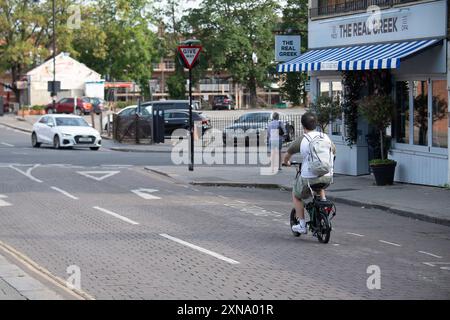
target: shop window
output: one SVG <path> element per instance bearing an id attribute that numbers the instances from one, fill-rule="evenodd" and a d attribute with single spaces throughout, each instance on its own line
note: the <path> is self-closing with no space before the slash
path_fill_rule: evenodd
<path id="1" fill-rule="evenodd" d="M 415 145 L 428 146 L 428 86 L 427 81 L 413 81 L 413 140 L 413 144 Z"/>
<path id="2" fill-rule="evenodd" d="M 432 82 L 432 125 L 432 147 L 448 148 L 448 130 L 447 126 L 448 122 L 448 100 L 447 81 L 443 80 L 436 80 Z"/>
<path id="3" fill-rule="evenodd" d="M 320 81 L 319 84 L 320 96 L 324 96 L 329 97 L 330 95 L 330 82 L 328 81 Z"/>
<path id="4" fill-rule="evenodd" d="M 322 96 L 334 98 L 332 99 L 336 101 L 342 102 L 343 89 L 342 88 L 342 82 L 338 81 L 319 81 L 319 95 Z M 330 126 L 332 135 L 336 135 L 341 136 L 342 134 L 343 120 L 343 115 L 339 118 L 332 122 Z"/>
<path id="5" fill-rule="evenodd" d="M 409 94 L 410 90 L 408 81 L 400 81 L 396 83 L 396 112 L 395 123 L 396 141 L 400 143 L 409 143 Z"/>
<path id="6" fill-rule="evenodd" d="M 342 89 L 342 83 L 339 81 L 335 81 L 331 82 L 331 92 L 333 100 L 340 102 L 342 101 L 343 90 Z M 342 134 L 343 120 L 343 114 L 341 117 L 332 122 L 331 129 L 331 134 L 333 135 L 337 135 L 341 136 Z"/>

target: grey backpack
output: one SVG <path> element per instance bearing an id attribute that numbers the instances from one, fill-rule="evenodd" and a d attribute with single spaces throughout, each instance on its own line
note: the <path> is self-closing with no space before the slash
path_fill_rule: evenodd
<path id="1" fill-rule="evenodd" d="M 325 138 L 325 134 L 321 133 L 312 139 L 308 134 L 303 135 L 309 143 L 309 147 L 310 151 L 307 161 L 308 161 L 309 167 L 312 173 L 320 177 L 331 172 L 333 164 L 332 156 L 332 145 L 330 140 Z"/>

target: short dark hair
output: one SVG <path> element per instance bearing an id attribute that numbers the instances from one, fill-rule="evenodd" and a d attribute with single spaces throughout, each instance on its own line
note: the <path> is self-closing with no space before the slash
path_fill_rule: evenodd
<path id="1" fill-rule="evenodd" d="M 279 113 L 275 112 L 274 112 L 272 116 L 273 120 L 279 120 Z"/>
<path id="2" fill-rule="evenodd" d="M 317 118 L 315 114 L 311 112 L 307 112 L 302 116 L 301 121 L 301 123 L 304 128 L 311 131 L 316 129 L 317 125 Z"/>

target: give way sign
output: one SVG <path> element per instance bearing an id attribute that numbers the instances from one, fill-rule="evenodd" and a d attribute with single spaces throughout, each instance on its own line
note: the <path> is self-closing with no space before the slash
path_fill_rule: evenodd
<path id="1" fill-rule="evenodd" d="M 193 66 L 196 61 L 197 60 L 202 49 L 202 46 L 178 46 L 178 50 L 184 61 L 186 66 L 188 69 L 192 69 Z"/>

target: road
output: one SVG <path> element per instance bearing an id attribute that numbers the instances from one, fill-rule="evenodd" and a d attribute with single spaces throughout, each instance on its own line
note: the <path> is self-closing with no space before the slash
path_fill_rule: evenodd
<path id="1" fill-rule="evenodd" d="M 14 248 L 59 278 L 68 279 L 68 267 L 75 266 L 81 271 L 81 289 L 97 299 L 444 299 L 450 299 L 450 228 L 393 215 L 382 211 L 337 204 L 338 215 L 335 219 L 331 242 L 327 245 L 321 244 L 309 234 L 295 239 L 289 229 L 290 193 L 280 191 L 252 189 L 195 187 L 145 171 L 143 166 L 168 163 L 170 154 L 155 154 L 123 153 L 106 150 L 99 151 L 36 149 L 29 148 L 29 136 L 0 127 L 0 241 Z M 367 272 L 380 272 L 380 289 L 368 289 L 372 274 Z"/>

